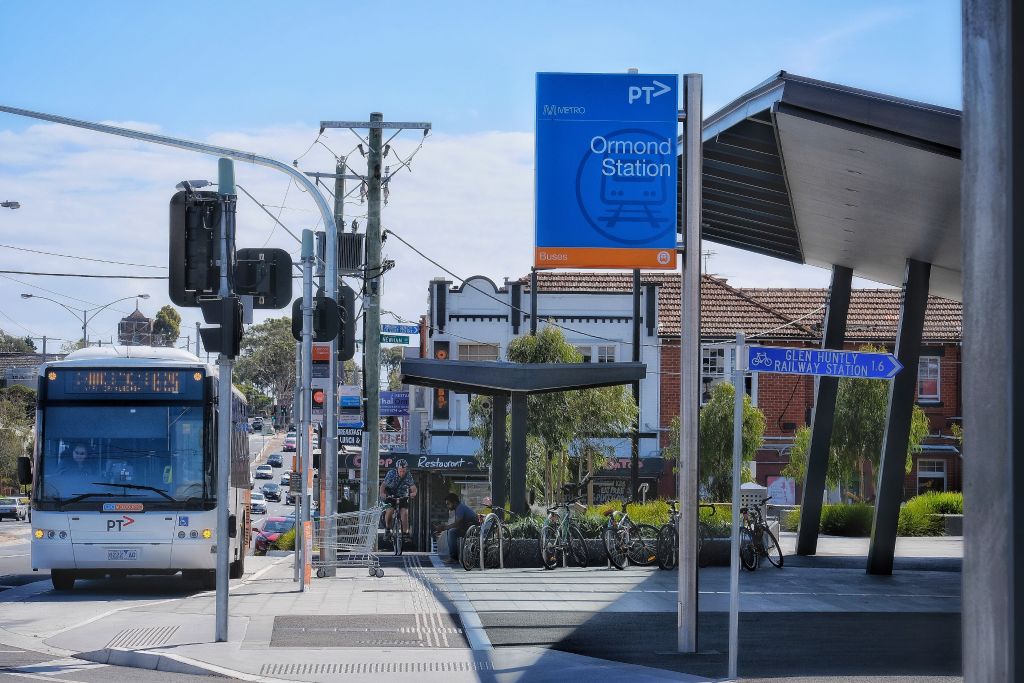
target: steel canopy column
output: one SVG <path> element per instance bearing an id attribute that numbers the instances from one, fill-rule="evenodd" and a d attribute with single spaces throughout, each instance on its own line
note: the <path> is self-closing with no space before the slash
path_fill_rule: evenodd
<path id="1" fill-rule="evenodd" d="M 511 429 L 510 499 L 510 509 L 514 514 L 523 515 L 527 514 L 526 485 L 526 470 L 527 460 L 526 443 L 527 421 L 527 395 L 522 392 L 512 392 Z"/>
<path id="2" fill-rule="evenodd" d="M 839 378 L 823 376 L 818 379 L 812 422 L 812 435 L 803 488 L 796 551 L 799 555 L 815 555 L 821 514 L 823 493 L 825 489 L 829 450 L 833 429 L 835 408 Z M 845 334 L 851 293 L 852 271 L 849 267 L 834 265 L 825 321 L 822 349 L 842 350 Z"/>
<path id="3" fill-rule="evenodd" d="M 892 571 L 899 511 L 902 498 L 906 456 L 917 383 L 918 367 L 930 278 L 931 264 L 907 258 L 902 303 L 895 355 L 903 368 L 892 381 L 889 391 L 886 426 L 879 469 L 875 511 L 867 563 L 867 573 L 889 575 Z"/>
<path id="4" fill-rule="evenodd" d="M 507 501 L 506 489 L 507 467 L 505 420 L 508 402 L 508 397 L 504 394 L 498 394 L 491 397 L 492 409 L 492 453 L 491 476 L 491 491 L 492 505 L 496 507 L 504 507 Z"/>

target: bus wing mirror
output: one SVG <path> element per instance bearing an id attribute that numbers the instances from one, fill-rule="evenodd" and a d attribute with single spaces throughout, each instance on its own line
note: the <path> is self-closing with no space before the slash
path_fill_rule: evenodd
<path id="1" fill-rule="evenodd" d="M 32 482 L 32 476 L 31 459 L 26 456 L 19 456 L 17 464 L 17 468 L 19 483 L 22 485 L 30 485 Z"/>

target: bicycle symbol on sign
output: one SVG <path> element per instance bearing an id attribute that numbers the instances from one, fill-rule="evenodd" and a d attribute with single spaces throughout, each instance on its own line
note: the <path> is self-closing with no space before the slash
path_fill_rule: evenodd
<path id="1" fill-rule="evenodd" d="M 750 360 L 751 367 L 756 367 L 760 366 L 769 367 L 771 366 L 771 360 L 765 352 L 759 352 Z"/>

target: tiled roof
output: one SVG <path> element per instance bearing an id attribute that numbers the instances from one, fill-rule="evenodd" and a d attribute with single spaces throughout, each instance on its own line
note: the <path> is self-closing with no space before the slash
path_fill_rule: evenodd
<path id="1" fill-rule="evenodd" d="M 19 368 L 36 367 L 45 362 L 59 360 L 64 358 L 64 354 L 53 354 L 47 353 L 45 357 L 40 353 L 6 352 L 0 352 L 0 375 L 5 370 L 9 368 Z"/>
<path id="2" fill-rule="evenodd" d="M 730 339 L 739 331 L 758 339 L 820 340 L 827 288 L 733 288 L 722 278 L 705 275 L 702 279 L 702 339 Z M 851 341 L 894 342 L 898 325 L 901 291 L 897 289 L 854 289 L 851 299 L 846 338 Z M 627 272 L 565 271 L 539 271 L 537 275 L 539 292 L 597 292 L 630 293 L 632 289 L 632 274 Z M 678 337 L 680 314 L 680 277 L 678 273 L 643 272 L 640 282 L 659 284 L 659 337 Z M 959 341 L 961 337 L 962 306 L 960 302 L 933 296 L 929 298 L 924 334 L 925 341 Z M 530 277 L 526 276 L 518 280 L 529 290 Z"/>

